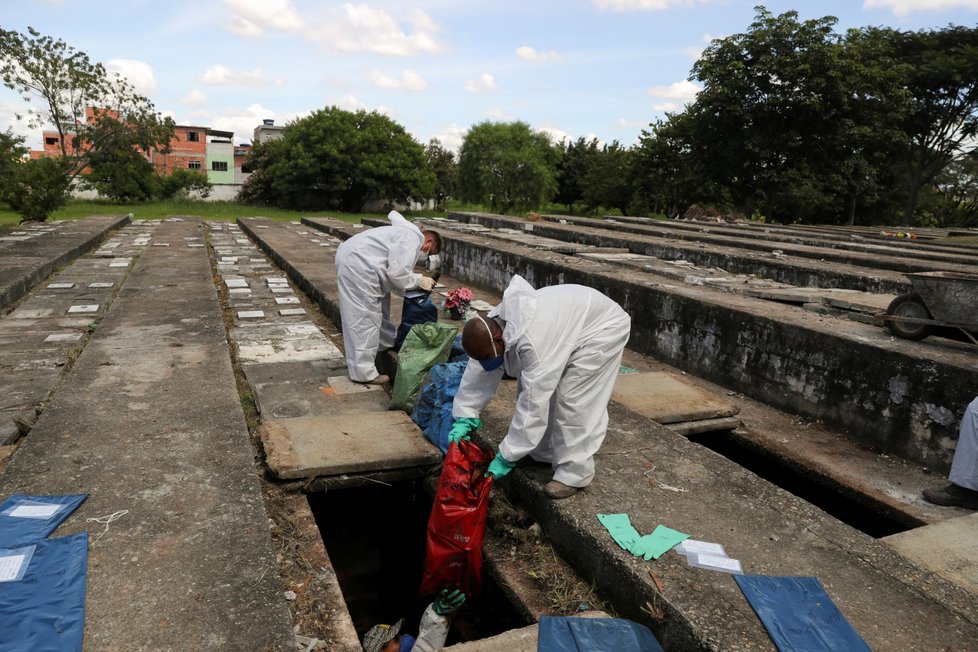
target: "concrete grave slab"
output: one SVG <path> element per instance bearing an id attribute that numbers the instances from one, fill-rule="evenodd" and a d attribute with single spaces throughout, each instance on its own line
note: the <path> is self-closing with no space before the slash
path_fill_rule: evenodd
<path id="1" fill-rule="evenodd" d="M 229 294 L 234 295 L 249 296 L 252 294 L 252 290 L 249 288 L 229 288 Z"/>
<path id="2" fill-rule="evenodd" d="M 80 341 L 83 335 L 80 333 L 55 333 L 48 336 L 44 339 L 44 342 L 55 342 Z"/>
<path id="3" fill-rule="evenodd" d="M 336 375 L 343 367 L 341 361 L 305 361 L 295 362 L 248 365 L 244 367 L 245 374 L 254 392 L 257 406 L 264 420 L 316 415 L 329 415 L 352 414 L 368 415 L 388 411 L 389 397 L 379 386 L 361 385 L 347 388 L 348 384 L 353 385 L 346 377 Z"/>
<path id="4" fill-rule="evenodd" d="M 286 308 L 278 311 L 281 316 L 294 316 L 305 315 L 306 313 L 305 309 L 301 308 Z"/>
<path id="5" fill-rule="evenodd" d="M 109 265 L 110 268 L 128 267 L 132 260 L 131 258 L 116 258 L 111 261 Z"/>
<path id="6" fill-rule="evenodd" d="M 319 341 L 308 341 L 304 340 L 269 343 L 245 344 L 239 345 L 238 353 L 240 361 L 243 365 L 262 363 L 287 362 L 293 362 L 309 360 L 344 360 L 344 356 L 332 342 L 326 339 Z"/>
<path id="7" fill-rule="evenodd" d="M 249 283 L 244 279 L 226 279 L 225 283 L 228 288 L 247 288 Z"/>
<path id="8" fill-rule="evenodd" d="M 909 559 L 973 593 L 978 594 L 978 565 L 974 564 L 978 557 L 978 513 L 966 515 L 885 537 L 883 540 Z"/>
<path id="9" fill-rule="evenodd" d="M 664 372 L 619 374 L 611 399 L 637 413 L 664 424 L 731 417 L 738 413 L 739 409 L 735 404 L 686 381 L 676 375 Z"/>
<path id="10" fill-rule="evenodd" d="M 259 428 L 269 467 L 276 476 L 283 479 L 292 479 L 435 465 L 441 462 L 442 456 L 439 449 L 425 439 L 418 428 L 405 412 L 392 411 L 373 414 L 370 419 L 364 419 L 362 415 L 321 415 L 268 421 Z"/>
<path id="11" fill-rule="evenodd" d="M 288 297 L 275 297 L 276 304 L 283 305 L 292 304 L 296 304 L 300 303 L 299 298 L 294 296 L 290 296 Z"/>
<path id="12" fill-rule="evenodd" d="M 115 284 L 111 282 L 95 282 L 87 284 L 89 288 L 112 288 Z"/>
<path id="13" fill-rule="evenodd" d="M 277 285 L 270 285 L 269 288 L 273 294 L 278 293 L 290 293 L 292 292 L 291 288 L 287 285 L 281 285 L 275 284 Z"/>
<path id="14" fill-rule="evenodd" d="M 82 313 L 84 314 L 93 313 L 97 313 L 99 309 L 99 304 L 83 304 L 81 305 L 74 305 L 69 307 L 67 312 L 70 314 Z"/>
<path id="15" fill-rule="evenodd" d="M 264 311 L 260 310 L 247 310 L 243 311 L 238 311 L 237 315 L 239 319 L 249 319 L 264 318 Z"/>
<path id="16" fill-rule="evenodd" d="M 69 289 L 75 287 L 75 283 L 67 282 L 59 282 L 55 283 L 52 283 L 47 286 L 47 289 Z"/>

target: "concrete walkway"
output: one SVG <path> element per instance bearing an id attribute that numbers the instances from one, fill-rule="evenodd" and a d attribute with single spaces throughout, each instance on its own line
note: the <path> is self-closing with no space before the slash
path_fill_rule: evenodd
<path id="1" fill-rule="evenodd" d="M 547 501 L 540 488 L 550 473 L 540 465 L 522 466 L 501 483 L 543 526 L 548 537 L 578 571 L 593 581 L 621 615 L 651 626 L 668 650 L 710 649 L 735 650 L 774 649 L 768 636 L 729 575 L 688 567 L 682 557 L 672 552 L 655 562 L 638 561 L 617 547 L 598 522 L 594 514 L 627 512 L 640 532 L 649 532 L 660 523 L 702 539 L 723 543 L 730 555 L 741 560 L 748 574 L 817 575 L 848 619 L 875 650 L 931 649 L 934 645 L 965 650 L 978 636 L 978 609 L 967 592 L 902 557 L 890 547 L 848 527 L 796 497 L 660 425 L 619 406 L 613 406 L 608 438 L 598 458 L 598 476 L 589 489 L 566 501 Z M 328 265 L 286 227 L 242 219 L 242 226 L 328 311 L 335 302 L 335 285 L 330 286 Z M 508 426 L 515 400 L 515 383 L 506 383 L 483 416 L 487 424 L 480 435 L 484 444 L 495 448 Z M 308 220 L 338 238 L 357 231 L 334 220 Z M 653 617 L 643 610 L 650 603 Z"/>
<path id="2" fill-rule="evenodd" d="M 89 493 L 88 500 L 53 536 L 88 530 L 90 537 L 85 633 L 85 649 L 204 650 L 295 650 L 292 625 L 277 568 L 251 447 L 233 376 L 224 325 L 199 219 L 169 219 L 159 226 L 97 330 L 0 480 L 0 493 L 52 494 Z M 118 515 L 108 527 L 88 519 Z"/>
<path id="3" fill-rule="evenodd" d="M 8 307 L 61 266 L 96 246 L 111 231 L 130 221 L 131 216 L 93 216 L 82 220 L 28 225 L 0 235 L 0 313 L 5 312 Z"/>

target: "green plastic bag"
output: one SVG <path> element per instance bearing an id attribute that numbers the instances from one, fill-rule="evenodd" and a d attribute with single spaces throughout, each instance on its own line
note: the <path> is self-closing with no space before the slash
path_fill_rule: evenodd
<path id="1" fill-rule="evenodd" d="M 411 414 L 428 371 L 435 365 L 447 361 L 458 330 L 454 325 L 430 322 L 414 325 L 406 337 L 398 354 L 397 372 L 393 388 L 390 409 L 394 410 L 399 409 Z"/>

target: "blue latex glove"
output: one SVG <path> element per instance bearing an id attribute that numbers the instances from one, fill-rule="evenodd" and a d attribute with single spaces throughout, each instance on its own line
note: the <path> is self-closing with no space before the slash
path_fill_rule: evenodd
<path id="1" fill-rule="evenodd" d="M 460 608 L 465 601 L 466 597 L 464 593 L 457 589 L 450 592 L 446 589 L 442 589 L 439 593 L 432 605 L 432 607 L 436 614 L 443 616 Z"/>
<path id="2" fill-rule="evenodd" d="M 470 434 L 482 426 L 482 419 L 474 418 L 460 418 L 455 420 L 448 435 L 448 443 L 457 442 L 462 439 L 466 440 L 470 440 Z"/>
<path id="3" fill-rule="evenodd" d="M 500 479 L 509 473 L 516 465 L 515 463 L 507 461 L 501 454 L 497 453 L 487 469 L 486 476 L 492 475 L 496 479 Z"/>

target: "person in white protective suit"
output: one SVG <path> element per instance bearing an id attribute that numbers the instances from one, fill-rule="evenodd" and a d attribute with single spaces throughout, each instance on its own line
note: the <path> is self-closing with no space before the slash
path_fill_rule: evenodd
<path id="1" fill-rule="evenodd" d="M 352 236 L 338 247 L 335 258 L 342 328 L 349 378 L 355 382 L 373 384 L 386 384 L 389 380 L 388 376 L 379 374 L 374 362 L 378 351 L 393 348 L 397 328 L 390 318 L 390 296 L 392 291 L 400 295 L 411 289 L 430 291 L 435 285 L 435 279 L 413 272 L 415 265 L 426 260 L 430 256 L 435 259 L 440 250 L 441 239 L 437 232 L 428 230 L 422 231 L 396 211 L 391 211 L 388 216 L 392 225 L 369 229 Z"/>
<path id="2" fill-rule="evenodd" d="M 465 595 L 459 590 L 450 591 L 442 590 L 434 602 L 427 607 L 421 618 L 418 636 L 414 637 L 401 632 L 404 625 L 403 618 L 392 625 L 382 624 L 373 626 L 364 636 L 362 643 L 364 652 L 437 652 L 443 649 L 449 630 L 449 616 L 465 602 Z"/>
<path id="3" fill-rule="evenodd" d="M 470 357 L 453 404 L 454 423 L 448 439 L 458 441 L 482 425 L 479 414 L 490 401 L 504 372 L 519 380 L 516 411 L 507 434 L 488 470 L 496 478 L 506 475 L 524 455 L 552 465 L 554 476 L 543 488 L 550 498 L 566 498 L 590 483 L 594 475 L 594 455 L 604 440 L 608 421 L 608 405 L 630 330 L 630 316 L 616 303 L 593 288 L 577 285 L 557 285 L 536 290 L 517 274 L 504 292 L 502 303 L 486 315 L 470 319 L 463 329 L 463 346 Z"/>
<path id="4" fill-rule="evenodd" d="M 978 396 L 967 407 L 959 429 L 959 436 L 949 475 L 950 484 L 945 487 L 923 490 L 923 496 L 927 501 L 938 505 L 962 507 L 967 509 L 978 510 Z"/>

